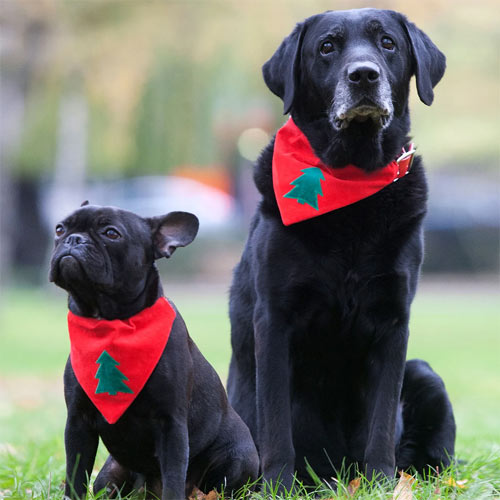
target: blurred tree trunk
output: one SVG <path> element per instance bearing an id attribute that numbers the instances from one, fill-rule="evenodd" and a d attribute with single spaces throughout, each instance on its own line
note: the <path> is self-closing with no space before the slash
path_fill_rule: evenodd
<path id="1" fill-rule="evenodd" d="M 44 50 L 47 31 L 45 24 L 37 19 L 27 20 L 23 12 L 15 2 L 0 2 L 0 9 L 0 290 L 8 283 L 11 270 L 12 258 L 12 235 L 16 228 L 16 215 L 13 209 L 13 167 L 11 159 L 19 146 L 22 133 L 26 98 L 36 70 L 41 61 Z"/>
<path id="2" fill-rule="evenodd" d="M 85 199 L 85 187 L 87 171 L 88 116 L 88 104 L 84 92 L 81 72 L 75 71 L 70 75 L 66 84 L 66 89 L 62 95 L 60 103 L 54 174 L 48 200 L 48 212 L 50 223 L 53 225 L 78 207 Z"/>

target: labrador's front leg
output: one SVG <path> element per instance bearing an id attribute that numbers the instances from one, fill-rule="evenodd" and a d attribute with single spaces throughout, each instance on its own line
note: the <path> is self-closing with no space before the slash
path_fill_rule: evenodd
<path id="1" fill-rule="evenodd" d="M 278 314 L 269 306 L 270 302 L 261 302 L 256 305 L 254 318 L 256 368 L 256 392 L 258 443 L 263 479 L 267 481 L 281 481 L 283 487 L 289 489 L 292 484 L 295 462 L 295 454 L 292 437 L 292 423 L 291 416 L 289 351 L 290 335 L 285 318 L 280 318 Z"/>
<path id="2" fill-rule="evenodd" d="M 367 378 L 371 379 L 367 389 L 368 403 L 366 418 L 366 427 L 368 431 L 367 440 L 364 455 L 364 461 L 367 477 L 370 478 L 381 474 L 390 478 L 395 476 L 395 437 L 396 421 L 404 371 L 406 346 L 395 349 L 393 345 L 387 345 L 386 356 L 375 355 Z"/>
<path id="3" fill-rule="evenodd" d="M 368 478 L 381 474 L 388 477 L 395 477 L 395 445 L 396 423 L 404 374 L 407 348 L 410 299 L 407 295 L 407 276 L 394 274 L 378 277 L 370 282 L 365 288 L 360 301 L 363 305 L 354 327 L 358 335 L 371 336 L 371 346 L 366 365 L 364 394 L 366 403 L 364 416 L 357 433 L 365 437 L 363 461 Z"/>

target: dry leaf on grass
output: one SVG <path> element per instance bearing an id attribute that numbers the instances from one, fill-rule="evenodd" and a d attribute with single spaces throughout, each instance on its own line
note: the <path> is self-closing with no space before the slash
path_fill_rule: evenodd
<path id="1" fill-rule="evenodd" d="M 359 477 L 356 478 L 350 481 L 347 489 L 348 493 L 351 497 L 353 497 L 358 489 L 359 489 L 361 481 L 361 478 Z"/>
<path id="2" fill-rule="evenodd" d="M 416 480 L 414 477 L 408 474 L 403 471 L 399 471 L 400 479 L 393 493 L 392 500 L 413 500 L 412 487 Z"/>
<path id="3" fill-rule="evenodd" d="M 194 487 L 190 495 L 188 496 L 188 500 L 201 500 L 201 495 L 202 493 L 198 488 Z"/>
<path id="4" fill-rule="evenodd" d="M 455 480 L 454 478 L 450 478 L 446 480 L 443 482 L 447 485 L 455 488 L 464 489 L 466 488 L 466 484 L 468 481 L 467 479 L 461 480 Z"/>
<path id="5" fill-rule="evenodd" d="M 205 495 L 202 491 L 195 487 L 190 495 L 188 500 L 217 500 L 219 497 L 218 493 L 214 490 L 210 491 L 209 493 Z"/>
<path id="6" fill-rule="evenodd" d="M 203 494 L 204 497 L 204 495 L 199 489 L 195 487 L 192 491 L 188 498 L 188 500 L 201 500 Z"/>

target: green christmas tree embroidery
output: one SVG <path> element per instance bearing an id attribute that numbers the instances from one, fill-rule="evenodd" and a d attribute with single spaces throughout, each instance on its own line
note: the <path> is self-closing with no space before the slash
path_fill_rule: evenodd
<path id="1" fill-rule="evenodd" d="M 321 184 L 321 180 L 325 180 L 324 175 L 320 168 L 314 167 L 301 169 L 302 175 L 291 182 L 291 185 L 295 186 L 292 190 L 285 194 L 284 197 L 289 198 L 296 199 L 298 203 L 302 204 L 306 203 L 318 211 L 318 200 L 317 196 L 319 195 L 323 196 Z"/>
<path id="2" fill-rule="evenodd" d="M 100 366 L 97 371 L 95 377 L 99 382 L 95 392 L 96 394 L 103 393 L 108 393 L 113 396 L 120 392 L 133 394 L 133 391 L 122 381 L 128 381 L 128 378 L 115 367 L 120 364 L 115 360 L 104 350 L 96 361 Z"/>

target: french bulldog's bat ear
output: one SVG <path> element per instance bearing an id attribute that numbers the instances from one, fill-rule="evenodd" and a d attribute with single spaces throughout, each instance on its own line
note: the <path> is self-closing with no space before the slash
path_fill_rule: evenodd
<path id="1" fill-rule="evenodd" d="M 300 56 L 303 38 L 306 31 L 306 24 L 303 22 L 296 25 L 295 29 L 283 41 L 272 57 L 264 64 L 262 70 L 265 83 L 271 91 L 283 100 L 284 108 L 284 114 L 289 113 L 292 108 L 299 79 L 300 65 Z"/>
<path id="2" fill-rule="evenodd" d="M 81 207 L 89 205 L 89 201 L 87 200 L 86 200 L 82 202 L 80 206 Z"/>
<path id="3" fill-rule="evenodd" d="M 187 212 L 175 211 L 163 216 L 155 217 L 146 219 L 152 230 L 155 259 L 163 257 L 169 258 L 177 248 L 186 246 L 193 241 L 197 234 L 199 227 L 199 222 L 196 216 Z"/>
<path id="4" fill-rule="evenodd" d="M 404 18 L 403 24 L 408 36 L 410 43 L 412 52 L 414 72 L 416 77 L 416 82 L 418 94 L 422 102 L 429 106 L 432 104 L 434 97 L 433 89 L 442 78 L 446 68 L 446 58 L 426 34 L 415 25 Z"/>

